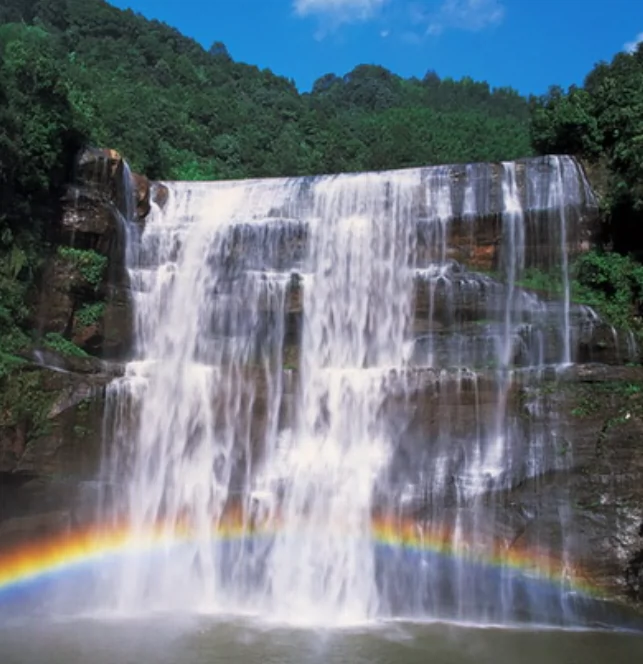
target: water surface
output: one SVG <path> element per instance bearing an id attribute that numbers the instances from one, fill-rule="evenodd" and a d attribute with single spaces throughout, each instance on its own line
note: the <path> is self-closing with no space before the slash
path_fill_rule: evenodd
<path id="1" fill-rule="evenodd" d="M 315 630 L 268 626 L 251 620 L 216 620 L 210 617 L 185 617 L 169 616 L 140 619 L 94 619 L 47 622 L 13 621 L 0 626 L 0 661 L 4 664 L 34 664 L 46 661 L 50 664 L 236 664 L 438 664 L 515 664 L 612 664 L 643 661 L 643 633 L 606 631 L 485 628 L 441 623 L 425 624 L 389 623 L 348 630 Z"/>

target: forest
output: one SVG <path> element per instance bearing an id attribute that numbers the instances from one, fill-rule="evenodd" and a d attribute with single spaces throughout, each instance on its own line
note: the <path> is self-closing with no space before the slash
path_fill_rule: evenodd
<path id="1" fill-rule="evenodd" d="M 607 247 L 620 252 L 635 248 L 625 229 L 633 229 L 640 247 L 643 243 L 640 221 L 643 213 L 643 52 L 618 54 L 611 63 L 600 63 L 588 75 L 583 86 L 564 90 L 553 86 L 545 96 L 525 98 L 509 87 L 493 89 L 485 81 L 443 79 L 431 69 L 421 78 L 404 79 L 380 66 L 362 64 L 343 76 L 328 73 L 317 80 L 310 93 L 299 93 L 294 82 L 264 69 L 234 61 L 221 41 L 207 49 L 165 24 L 114 7 L 101 0 L 0 0 L 0 352 L 10 353 L 26 343 L 29 294 L 50 244 L 50 223 L 77 150 L 87 144 L 114 148 L 126 157 L 135 170 L 157 179 L 220 179 L 369 170 L 455 162 L 507 160 L 542 153 L 574 153 L 600 176 Z M 631 308 L 640 296 L 639 282 L 626 276 Z M 619 256 L 620 271 L 639 265 Z M 601 257 L 597 270 L 614 268 Z M 592 280 L 609 278 L 592 273 Z"/>

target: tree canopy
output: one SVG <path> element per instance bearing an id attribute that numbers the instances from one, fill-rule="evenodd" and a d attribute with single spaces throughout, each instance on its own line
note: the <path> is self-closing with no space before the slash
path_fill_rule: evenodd
<path id="1" fill-rule="evenodd" d="M 486 82 L 443 80 L 431 71 L 422 79 L 404 79 L 379 66 L 361 65 L 342 77 L 330 74 L 320 77 L 309 94 L 299 94 L 293 82 L 257 67 L 234 62 L 223 43 L 215 41 L 208 50 L 162 22 L 150 21 L 130 11 L 122 11 L 101 0 L 1 0 L 0 19 L 35 26 L 58 55 L 52 67 L 64 81 L 64 92 L 90 142 L 119 149 L 135 167 L 152 177 L 211 179 L 287 175 L 399 167 L 449 161 L 508 159 L 530 153 L 527 101 L 511 89 L 492 90 Z"/>
<path id="2" fill-rule="evenodd" d="M 531 132 L 534 148 L 541 153 L 555 152 L 573 154 L 584 159 L 590 168 L 599 167 L 605 174 L 603 186 L 604 204 L 610 227 L 610 239 L 616 248 L 628 251 L 643 249 L 643 231 L 640 227 L 643 216 L 643 45 L 633 53 L 618 53 L 610 63 L 601 62 L 588 74 L 581 88 L 573 86 L 566 92 L 558 87 L 552 87 L 546 95 L 532 102 L 532 117 Z"/>

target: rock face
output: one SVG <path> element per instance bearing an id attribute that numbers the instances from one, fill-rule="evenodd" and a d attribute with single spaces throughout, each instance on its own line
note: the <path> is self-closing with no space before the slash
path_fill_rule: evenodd
<path id="1" fill-rule="evenodd" d="M 102 450 L 102 427 L 104 407 L 104 386 L 113 376 L 90 360 L 65 361 L 55 353 L 50 353 L 40 360 L 50 363 L 48 368 L 27 361 L 2 380 L 3 393 L 0 397 L 0 546 L 10 546 L 23 540 L 68 528 L 91 517 L 95 498 L 90 503 L 87 489 L 99 475 Z"/>
<path id="2" fill-rule="evenodd" d="M 62 219 L 55 235 L 56 250 L 45 266 L 42 290 L 36 310 L 35 327 L 44 334 L 55 333 L 73 341 L 77 346 L 93 355 L 115 358 L 126 353 L 130 345 L 132 327 L 127 275 L 124 266 L 126 224 L 141 222 L 150 211 L 150 184 L 146 177 L 131 173 L 125 161 L 113 150 L 86 149 L 77 159 L 75 179 L 67 188 Z"/>
<path id="3" fill-rule="evenodd" d="M 540 439 L 548 450 L 537 475 L 517 463 L 485 499 L 490 507 L 475 514 L 506 547 L 538 548 L 543 541 L 565 544 L 565 553 L 593 584 L 615 598 L 634 603 L 643 603 L 643 380 L 639 351 L 631 335 L 604 324 L 585 307 L 572 304 L 569 314 L 573 365 L 544 374 L 534 381 L 528 370 L 557 362 L 562 353 L 560 336 L 549 333 L 561 323 L 560 292 L 544 292 L 516 283 L 521 295 L 514 302 L 525 321 L 511 344 L 511 362 L 519 374 L 503 399 L 515 452 Z M 488 348 L 499 335 L 509 285 L 499 278 L 513 249 L 503 235 L 507 180 L 501 164 L 480 164 L 436 169 L 429 186 L 435 189 L 417 202 L 417 235 L 414 239 L 420 263 L 440 262 L 441 274 L 418 273 L 413 288 L 415 354 L 410 366 L 389 377 L 388 398 L 381 406 L 396 445 L 385 490 L 375 498 L 377 509 L 395 504 L 415 518 L 434 518 L 438 512 L 466 521 L 469 505 L 461 503 L 457 483 L 475 433 L 492 430 L 499 410 L 499 375 Z M 0 409 L 0 542 L 14 542 L 37 533 L 69 528 L 91 516 L 104 446 L 105 385 L 121 372 L 118 366 L 92 359 L 74 359 L 41 352 L 10 374 Z M 171 197 L 171 187 L 131 173 L 120 155 L 110 150 L 88 150 L 79 156 L 75 181 L 69 186 L 56 251 L 47 264 L 36 324 L 44 334 L 56 334 L 103 360 L 125 359 L 131 346 L 134 317 L 124 259 L 126 218 L 136 225 L 153 209 L 164 209 Z M 524 268 L 559 271 L 561 245 L 570 257 L 591 247 L 599 225 L 595 198 L 578 169 L 574 196 L 565 198 L 547 161 L 536 159 L 516 163 L 515 184 L 525 211 Z M 238 224 L 221 260 L 239 261 L 249 270 L 286 272 L 301 262 L 307 250 L 309 227 L 286 209 L 274 209 L 270 217 L 274 224 Z M 292 275 L 284 295 L 283 392 L 277 419 L 283 430 L 293 421 L 306 280 Z M 261 460 L 271 396 L 259 370 L 247 382 L 252 385 L 248 449 L 238 450 L 231 481 L 233 491 L 242 492 L 248 455 Z M 569 231 L 562 242 L 547 209 L 552 190 L 558 192 Z M 267 297 L 260 305 L 255 327 L 267 330 L 274 325 L 274 298 Z M 440 212 L 430 206 L 442 196 L 449 199 L 449 223 L 432 223 Z M 457 450 L 438 479 L 435 460 Z M 213 339 L 225 334 L 224 322 L 213 319 L 210 332 Z"/>
<path id="4" fill-rule="evenodd" d="M 103 409 L 103 387 L 112 377 L 106 372 L 97 372 L 94 366 L 89 373 L 76 373 L 63 368 L 44 368 L 39 365 L 26 363 L 6 380 L 3 401 L 6 408 L 0 426 L 0 474 L 12 474 L 30 477 L 71 475 L 78 478 L 93 479 L 97 473 L 100 450 L 101 425 Z M 22 413 L 9 405 L 17 402 L 21 404 Z"/>
<path id="5" fill-rule="evenodd" d="M 550 396 L 552 410 L 559 413 L 562 421 L 562 436 L 570 442 L 570 475 L 547 478 L 539 491 L 543 518 L 547 518 L 548 497 L 556 492 L 556 484 L 568 482 L 571 487 L 572 503 L 570 507 L 574 512 L 573 555 L 601 586 L 610 589 L 618 596 L 639 602 L 643 602 L 643 444 L 643 371 L 642 367 L 587 365 L 571 372 L 559 390 Z"/>
<path id="6" fill-rule="evenodd" d="M 43 269 L 42 284 L 34 310 L 33 326 L 42 334 L 41 349 L 30 353 L 7 375 L 0 378 L 0 537 L 3 543 L 32 535 L 36 531 L 67 527 L 77 519 L 72 515 L 84 505 L 79 492 L 96 480 L 100 469 L 105 386 L 120 370 L 101 361 L 96 357 L 116 357 L 129 351 L 132 330 L 129 285 L 124 263 L 126 224 L 141 223 L 150 209 L 150 184 L 146 177 L 131 174 L 125 160 L 114 150 L 86 149 L 77 158 L 74 180 L 68 186 L 64 201 L 62 217 L 50 233 L 54 248 Z"/>

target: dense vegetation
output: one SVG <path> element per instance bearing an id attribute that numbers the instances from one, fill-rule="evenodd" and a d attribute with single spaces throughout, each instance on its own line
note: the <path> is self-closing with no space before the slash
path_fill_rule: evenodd
<path id="1" fill-rule="evenodd" d="M 552 87 L 547 95 L 534 102 L 531 131 L 533 146 L 541 153 L 565 153 L 581 156 L 598 176 L 597 182 L 602 189 L 604 207 L 609 225 L 607 239 L 619 250 L 643 249 L 643 230 L 640 223 L 643 213 L 643 45 L 634 53 L 618 53 L 610 64 L 601 62 L 587 76 L 583 87 L 572 86 L 566 93 L 558 87 Z"/>
<path id="2" fill-rule="evenodd" d="M 292 81 L 232 60 L 223 44 L 215 43 L 208 51 L 166 25 L 114 8 L 101 0 L 2 0 L 5 21 L 25 21 L 27 26 L 38 26 L 38 33 L 55 57 L 55 66 L 64 81 L 62 89 L 82 128 L 94 144 L 111 146 L 126 156 L 135 169 L 157 178 L 220 178 L 288 175 L 397 167 L 454 161 L 489 160 L 522 156 L 530 152 L 527 101 L 511 89 L 490 90 L 488 84 L 466 79 L 457 82 L 429 72 L 423 79 L 403 79 L 380 67 L 361 65 L 342 78 L 329 74 L 317 80 L 311 94 L 300 95 Z M 14 26 L 14 39 L 22 40 L 35 31 Z"/>
<path id="3" fill-rule="evenodd" d="M 69 99 L 64 73 L 59 66 L 59 55 L 54 43 L 43 29 L 18 24 L 0 25 L 0 197 L 2 204 L 0 211 L 0 354 L 12 353 L 27 342 L 23 329 L 28 328 L 28 291 L 38 272 L 56 210 L 59 189 L 67 177 L 71 158 L 87 137 Z"/>
<path id="4" fill-rule="evenodd" d="M 552 89 L 544 98 L 527 100 L 510 89 L 490 89 L 488 83 L 440 78 L 431 70 L 421 79 L 404 79 L 379 66 L 361 65 L 342 77 L 331 74 L 321 77 L 308 94 L 299 94 L 293 82 L 256 67 L 234 62 L 223 43 L 215 42 L 208 50 L 166 25 L 113 7 L 102 0 L 0 0 L 0 354 L 13 352 L 26 343 L 29 326 L 29 292 L 48 247 L 60 191 L 78 147 L 88 143 L 119 149 L 136 169 L 154 178 L 213 179 L 393 168 L 432 163 L 509 159 L 538 152 L 574 153 L 580 156 L 605 179 L 604 202 L 612 244 L 618 249 L 624 223 L 629 229 L 643 209 L 643 53 L 618 55 L 611 64 L 598 64 L 582 88 Z M 594 268 L 628 270 L 627 264 L 605 253 Z M 578 272 L 585 283 L 608 298 L 603 282 L 589 271 Z M 629 289 L 635 306 L 639 286 Z"/>
<path id="5" fill-rule="evenodd" d="M 643 311 L 643 267 L 640 262 L 643 248 L 643 44 L 633 53 L 618 53 L 610 63 L 600 63 L 588 74 L 582 87 L 572 86 L 566 93 L 560 87 L 552 87 L 544 97 L 532 101 L 532 117 L 531 132 L 534 148 L 541 153 L 561 153 L 574 154 L 584 160 L 596 187 L 600 190 L 605 219 L 602 249 L 583 258 L 576 271 L 576 280 L 584 301 L 596 307 L 608 320 L 618 325 L 629 324 L 642 333 L 643 323 L 640 318 Z"/>

